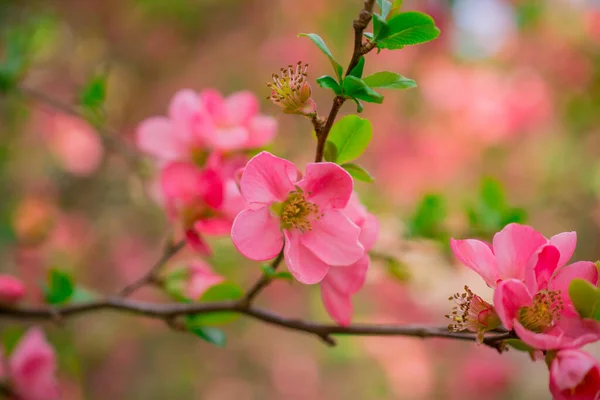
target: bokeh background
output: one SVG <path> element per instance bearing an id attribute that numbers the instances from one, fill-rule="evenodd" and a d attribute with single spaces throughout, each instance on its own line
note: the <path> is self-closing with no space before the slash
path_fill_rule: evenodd
<path id="1" fill-rule="evenodd" d="M 377 251 L 394 257 L 394 262 L 374 261 L 365 288 L 355 298 L 355 321 L 445 324 L 444 316 L 452 306 L 446 298 L 468 284 L 477 292 L 489 296 L 479 279 L 455 262 L 448 250 L 448 237 L 489 237 L 509 221 L 527 222 L 547 235 L 573 229 L 578 232 L 577 260 L 600 259 L 600 2 L 592 0 L 405 0 L 403 8 L 431 13 L 443 35 L 427 45 L 368 54 L 365 74 L 387 69 L 417 80 L 416 89 L 387 93 L 383 105 L 368 104 L 363 115 L 374 123 L 374 140 L 360 162 L 376 177 L 375 184 L 357 183 L 362 199 L 380 219 L 382 229 Z M 452 341 L 397 338 L 340 338 L 338 347 L 328 348 L 311 336 L 281 330 L 244 318 L 227 325 L 228 345 L 219 349 L 189 334 L 173 332 L 164 323 L 105 312 L 69 320 L 65 326 L 44 325 L 59 354 L 63 399 L 415 399 L 548 399 L 545 363 L 531 363 L 527 354 L 511 351 L 501 356 L 490 349 Z M 340 60 L 348 60 L 352 50 L 352 23 L 363 3 L 357 0 L 0 0 L 0 31 L 25 32 L 31 43 L 32 60 L 22 83 L 68 103 L 75 103 L 77 90 L 99 71 L 107 73 L 106 119 L 116 132 L 112 137 L 134 151 L 133 133 L 137 124 L 149 115 L 164 114 L 171 95 L 180 88 L 216 88 L 225 93 L 248 89 L 263 99 L 270 93 L 265 84 L 281 66 L 308 61 L 310 80 L 331 72 L 328 60 L 300 32 L 318 32 Z M 98 138 L 90 124 L 18 95 L 0 96 L 0 269 L 22 277 L 29 287 L 31 303 L 42 302 L 41 285 L 50 267 L 68 269 L 83 286 L 100 293 L 113 293 L 143 273 L 159 255 L 169 227 L 163 211 L 149 195 L 154 170 L 150 161 L 133 166 Z M 286 315 L 327 321 L 317 287 L 276 281 L 258 301 Z M 312 160 L 315 145 L 309 120 L 283 114 L 265 99 L 260 111 L 278 117 L 279 133 L 271 151 L 300 163 Z M 208 260 L 217 272 L 247 288 L 260 274 L 259 264 L 245 261 L 226 238 L 213 241 L 216 256 Z M 1 322 L 3 345 L 9 349 L 25 326 Z M 332 93 L 312 85 L 321 115 L 329 110 Z M 151 301 L 169 300 L 154 289 L 144 289 L 135 298 Z M 169 267 L 184 265 L 197 256 L 190 252 L 180 255 Z M 350 102 L 342 113 L 356 112 Z"/>

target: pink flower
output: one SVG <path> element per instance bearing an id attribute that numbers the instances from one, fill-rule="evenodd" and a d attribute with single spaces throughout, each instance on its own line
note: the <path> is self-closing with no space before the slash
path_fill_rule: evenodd
<path id="1" fill-rule="evenodd" d="M 225 99 L 215 90 L 209 89 L 199 93 L 189 89 L 183 89 L 175 94 L 169 107 L 168 117 L 151 117 L 143 121 L 138 127 L 136 134 L 137 146 L 143 151 L 163 161 L 188 160 L 205 160 L 207 150 L 228 151 L 261 147 L 271 141 L 276 132 L 276 121 L 272 118 L 259 114 L 259 105 L 255 96 L 249 92 L 237 92 Z"/>
<path id="2" fill-rule="evenodd" d="M 50 400 L 58 398 L 58 387 L 56 377 L 57 364 L 55 351 L 46 340 L 42 331 L 39 328 L 35 327 L 28 330 L 17 345 L 9 359 L 8 365 L 8 369 L 13 389 L 21 400 Z"/>
<path id="3" fill-rule="evenodd" d="M 0 274 L 0 303 L 7 304 L 12 304 L 17 302 L 22 299 L 25 295 L 25 287 L 23 283 L 18 279 L 12 276 L 4 274 Z"/>
<path id="4" fill-rule="evenodd" d="M 360 202 L 355 192 L 351 198 L 343 213 L 361 229 L 359 239 L 365 251 L 364 255 L 356 262 L 348 266 L 339 266 L 331 265 L 327 274 L 321 282 L 321 298 L 328 313 L 338 324 L 346 326 L 350 324 L 353 311 L 352 296 L 363 287 L 366 279 L 366 274 L 370 264 L 370 258 L 367 252 L 372 248 L 378 236 L 379 226 L 377 219 L 373 214 L 368 213 L 366 209 Z"/>
<path id="5" fill-rule="evenodd" d="M 315 102 L 311 97 L 311 87 L 307 80 L 307 75 L 308 63 L 303 68 L 301 61 L 295 66 L 289 65 L 287 69 L 282 68 L 281 71 L 282 76 L 273 73 L 273 83 L 266 84 L 272 89 L 270 99 L 273 103 L 282 108 L 284 113 L 310 116 L 314 115 L 317 106 Z"/>
<path id="6" fill-rule="evenodd" d="M 600 364 L 592 356 L 585 352 L 577 350 L 562 350 L 557 353 L 550 366 L 550 390 L 553 396 L 554 400 L 595 400 L 600 399 Z"/>
<path id="7" fill-rule="evenodd" d="M 466 330 L 477 333 L 477 344 L 483 343 L 484 333 L 497 328 L 502 324 L 493 306 L 471 291 L 469 287 L 465 285 L 463 294 L 457 293 L 450 297 L 449 300 L 453 301 L 457 304 L 453 309 L 451 314 L 445 316 L 454 322 L 447 326 L 449 330 L 455 332 Z"/>
<path id="8" fill-rule="evenodd" d="M 330 269 L 330 265 L 347 266 L 357 262 L 364 254 L 364 247 L 359 243 L 360 228 L 342 213 L 352 195 L 353 181 L 350 175 L 335 163 L 309 163 L 306 168 L 306 174 L 302 179 L 300 173 L 292 163 L 263 151 L 249 161 L 242 175 L 240 183 L 242 193 L 249 206 L 239 214 L 234 221 L 231 234 L 233 242 L 241 253 L 252 260 L 267 260 L 275 257 L 283 247 L 286 265 L 295 278 L 306 285 L 320 282 Z"/>
<path id="9" fill-rule="evenodd" d="M 229 233 L 232 221 L 220 212 L 224 199 L 224 189 L 222 179 L 218 172 L 212 169 L 201 169 L 190 163 L 182 162 L 174 162 L 167 165 L 161 172 L 161 187 L 164 197 L 166 209 L 170 219 L 181 224 L 190 245 L 198 251 L 207 254 L 209 249 L 200 236 L 200 233 L 220 235 Z"/>
<path id="10" fill-rule="evenodd" d="M 196 260 L 189 265 L 188 270 L 190 275 L 189 276 L 185 293 L 188 298 L 193 300 L 197 300 L 211 287 L 223 282 L 224 278 L 213 271 L 212 270 L 209 265 L 200 260 Z"/>

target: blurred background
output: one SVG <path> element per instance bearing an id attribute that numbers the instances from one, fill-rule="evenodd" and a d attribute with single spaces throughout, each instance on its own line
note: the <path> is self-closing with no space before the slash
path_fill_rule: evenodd
<path id="1" fill-rule="evenodd" d="M 447 298 L 468 283 L 477 294 L 490 296 L 480 279 L 456 264 L 448 250 L 448 237 L 490 237 L 510 221 L 527 222 L 548 236 L 576 229 L 579 238 L 576 260 L 600 259 L 600 2 L 593 0 L 405 0 L 403 9 L 431 13 L 443 35 L 425 46 L 368 54 L 365 74 L 388 69 L 418 81 L 415 89 L 387 93 L 383 105 L 367 104 L 363 115 L 374 124 L 374 141 L 360 161 L 376 179 L 375 184 L 357 183 L 358 192 L 382 225 L 376 251 L 391 257 L 373 262 L 365 288 L 355 298 L 355 321 L 447 325 L 444 315 L 453 307 Z M 500 356 L 491 349 L 450 341 L 395 338 L 340 338 L 336 348 L 328 348 L 311 336 L 282 330 L 243 318 L 223 327 L 229 337 L 226 348 L 218 348 L 191 335 L 171 331 L 164 323 L 107 312 L 78 317 L 60 328 L 48 323 L 45 329 L 59 353 L 62 399 L 417 399 L 548 399 L 546 366 L 514 350 Z M 138 123 L 149 116 L 165 114 L 171 96 L 180 88 L 216 88 L 225 93 L 251 89 L 261 100 L 270 94 L 265 85 L 280 67 L 306 61 L 320 115 L 328 112 L 332 94 L 313 83 L 318 76 L 331 73 L 329 62 L 307 38 L 296 38 L 299 32 L 318 32 L 344 65 L 352 54 L 352 22 L 363 5 L 357 0 L 0 0 L 0 30 L 5 37 L 26 36 L 31 56 L 23 84 L 69 104 L 75 103 L 78 90 L 98 73 L 107 74 L 106 122 L 115 129 L 109 142 L 119 141 L 135 152 L 133 134 Z M 16 94 L 0 97 L 0 270 L 20 276 L 29 287 L 31 304 L 43 301 L 40 285 L 51 267 L 69 270 L 83 286 L 100 293 L 113 293 L 140 275 L 158 258 L 169 229 L 163 210 L 148 195 L 154 173 L 151 162 L 133 165 L 96 136 L 93 125 Z M 269 286 L 258 302 L 286 315 L 328 321 L 317 288 L 281 281 Z M 277 116 L 280 131 L 270 151 L 302 164 L 313 159 L 315 145 L 309 120 L 283 114 L 265 99 L 260 112 Z M 228 279 L 246 288 L 260 275 L 260 267 L 237 254 L 228 237 L 213 241 L 215 256 L 207 262 Z M 1 338 L 10 350 L 24 325 L 1 322 Z M 169 300 L 154 289 L 144 289 L 134 297 L 152 302 Z M 198 256 L 183 252 L 169 267 L 185 265 Z M 11 52 L 7 41 L 0 49 L 0 59 Z M 355 113 L 354 105 L 348 102 L 341 112 Z"/>

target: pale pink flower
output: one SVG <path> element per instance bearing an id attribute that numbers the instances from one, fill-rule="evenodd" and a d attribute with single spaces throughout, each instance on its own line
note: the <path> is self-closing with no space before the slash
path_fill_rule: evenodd
<path id="1" fill-rule="evenodd" d="M 596 400 L 600 399 L 600 365 L 597 360 L 587 353 L 579 350 L 562 350 L 557 353 L 550 365 L 550 379 L 549 387 L 554 399 L 555 400 Z"/>
<path id="2" fill-rule="evenodd" d="M 320 284 L 322 301 L 329 315 L 340 325 L 350 325 L 353 311 L 352 296 L 363 287 L 366 279 L 366 274 L 370 264 L 370 258 L 367 252 L 373 247 L 379 232 L 379 226 L 377 218 L 366 210 L 354 192 L 343 213 L 361 229 L 359 240 L 366 253 L 356 262 L 348 266 L 340 266 L 330 265 L 329 271 Z"/>
<path id="3" fill-rule="evenodd" d="M 38 327 L 33 327 L 26 332 L 12 353 L 8 362 L 8 370 L 13 389 L 21 400 L 50 400 L 57 399 L 59 394 L 56 376 L 57 363 L 55 351 L 46 340 L 42 331 Z"/>
<path id="4" fill-rule="evenodd" d="M 7 304 L 12 304 L 17 302 L 24 297 L 26 292 L 24 284 L 18 279 L 12 276 L 4 274 L 0 274 L 0 303 Z"/>
<path id="5" fill-rule="evenodd" d="M 310 116 L 314 115 L 317 106 L 315 102 L 311 97 L 311 87 L 307 80 L 307 75 L 308 63 L 303 68 L 301 61 L 295 66 L 289 65 L 287 69 L 281 68 L 281 77 L 277 74 L 273 74 L 273 83 L 266 84 L 272 91 L 269 99 L 276 105 L 282 108 L 284 113 Z"/>
<path id="6" fill-rule="evenodd" d="M 227 151 L 257 148 L 265 145 L 275 136 L 277 125 L 273 118 L 259 114 L 259 102 L 251 92 L 237 92 L 224 99 L 217 90 L 208 89 L 200 93 L 184 88 L 175 94 L 169 106 L 168 117 L 151 117 L 141 122 L 136 133 L 137 144 L 140 149 L 162 161 L 193 160 L 201 164 L 206 158 L 206 152 L 211 150 Z"/>
<path id="7" fill-rule="evenodd" d="M 215 273 L 207 264 L 200 260 L 192 261 L 188 267 L 189 276 L 185 291 L 185 295 L 190 299 L 197 300 L 211 287 L 221 283 L 225 280 L 222 276 Z"/>
<path id="8" fill-rule="evenodd" d="M 235 218 L 231 234 L 233 242 L 241 253 L 252 260 L 267 260 L 275 257 L 283 247 L 286 265 L 295 278 L 306 285 L 320 282 L 330 269 L 330 265 L 348 266 L 359 260 L 365 252 L 359 241 L 360 228 L 344 215 L 343 211 L 351 197 L 353 186 L 352 177 L 338 165 L 331 163 L 309 163 L 306 168 L 306 174 L 303 179 L 293 163 L 263 151 L 248 162 L 240 180 L 241 192 L 249 206 Z"/>

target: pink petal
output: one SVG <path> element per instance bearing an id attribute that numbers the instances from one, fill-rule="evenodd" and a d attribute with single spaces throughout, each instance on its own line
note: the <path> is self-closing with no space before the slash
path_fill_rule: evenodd
<path id="1" fill-rule="evenodd" d="M 590 319 L 582 319 L 579 315 L 575 316 L 569 316 L 563 314 L 558 322 L 556 327 L 553 329 L 563 334 L 565 338 L 565 342 L 560 348 L 578 348 L 590 343 L 600 340 L 600 322 Z"/>
<path id="2" fill-rule="evenodd" d="M 572 256 L 575 250 L 577 241 L 577 236 L 576 232 L 572 231 L 573 232 L 565 232 L 552 236 L 549 241 L 549 244 L 556 247 L 560 253 L 560 259 L 558 263 L 558 267 L 565 265 Z"/>
<path id="3" fill-rule="evenodd" d="M 370 263 L 370 257 L 366 254 L 356 262 L 348 266 L 338 267 L 340 266 L 331 266 L 325 278 L 323 279 L 322 283 L 326 282 L 337 291 L 349 295 L 357 292 L 365 285 L 366 276 Z"/>
<path id="4" fill-rule="evenodd" d="M 226 105 L 226 120 L 229 125 L 243 125 L 248 123 L 252 117 L 253 117 L 259 112 L 259 104 L 257 98 L 252 92 L 246 91 L 242 91 L 231 94 L 225 101 Z"/>
<path id="5" fill-rule="evenodd" d="M 204 111 L 203 106 L 197 93 L 190 89 L 182 89 L 175 93 L 169 106 L 169 116 L 175 128 L 173 134 L 177 136 L 182 140 L 189 143 L 195 139 L 194 134 L 194 128 L 200 116 Z"/>
<path id="6" fill-rule="evenodd" d="M 489 287 L 495 287 L 497 282 L 500 278 L 498 272 L 497 261 L 489 246 L 485 243 L 481 241 L 473 239 L 459 240 L 451 239 L 450 243 L 452 251 L 459 261 L 482 277 Z"/>
<path id="7" fill-rule="evenodd" d="M 319 219 L 312 222 L 312 230 L 308 231 L 301 235 L 300 242 L 313 252 L 316 256 L 329 265 L 336 265 L 340 266 L 349 265 L 355 262 L 364 255 L 365 251 L 359 240 L 360 229 L 345 216 L 341 211 L 329 209 L 325 211 Z"/>
<path id="8" fill-rule="evenodd" d="M 550 279 L 549 286 L 549 290 L 556 290 L 561 292 L 561 297 L 565 307 L 564 311 L 572 315 L 578 315 L 570 299 L 568 292 L 569 286 L 573 279 L 580 278 L 589 282 L 596 286 L 598 281 L 598 270 L 593 262 L 581 261 L 563 267 L 559 269 L 555 276 Z"/>
<path id="9" fill-rule="evenodd" d="M 136 131 L 136 144 L 140 151 L 164 160 L 171 160 L 184 159 L 187 155 L 184 147 L 177 140 L 174 136 L 174 130 L 172 124 L 167 118 L 161 117 L 151 117 L 141 122 Z"/>
<path id="10" fill-rule="evenodd" d="M 333 320 L 341 326 L 346 326 L 350 324 L 353 312 L 353 307 L 350 295 L 341 293 L 336 290 L 331 285 L 324 281 L 321 284 L 321 296 L 324 307 Z"/>
<path id="11" fill-rule="evenodd" d="M 361 231 L 359 237 L 359 241 L 363 246 L 366 252 L 370 251 L 373 247 L 377 240 L 379 233 L 379 221 L 374 215 L 369 213 L 365 219 L 361 227 Z"/>
<path id="12" fill-rule="evenodd" d="M 344 208 L 348 203 L 352 194 L 353 188 L 353 181 L 351 176 L 342 168 L 336 164 L 327 162 L 320 163 L 309 163 L 306 168 L 306 175 L 299 181 L 297 185 L 302 188 L 308 200 L 318 205 L 321 211 L 327 208 Z"/>
<path id="13" fill-rule="evenodd" d="M 193 229 L 189 229 L 185 231 L 186 243 L 195 251 L 203 255 L 210 256 L 212 253 L 211 249 L 198 232 Z"/>
<path id="14" fill-rule="evenodd" d="M 216 171 L 208 169 L 203 171 L 193 164 L 184 162 L 174 162 L 167 165 L 161 172 L 161 187 L 167 203 L 172 202 L 176 202 L 188 205 L 200 200 L 214 208 L 219 208 L 223 201 L 223 184 L 220 176 Z"/>
<path id="15" fill-rule="evenodd" d="M 560 350 L 557 354 L 550 367 L 550 385 L 555 387 L 560 391 L 574 389 L 581 383 L 592 368 L 598 368 L 598 363 L 595 358 L 585 352 L 578 350 Z"/>
<path id="16" fill-rule="evenodd" d="M 513 329 L 513 323 L 518 323 L 516 320 L 520 308 L 522 307 L 531 305 L 532 301 L 532 296 L 523 282 L 516 279 L 510 279 L 499 282 L 494 293 L 494 304 L 496 311 L 502 322 L 507 329 Z"/>
<path id="17" fill-rule="evenodd" d="M 521 323 L 516 320 L 514 322 L 514 331 L 521 340 L 528 345 L 537 349 L 544 350 L 557 349 L 563 347 L 566 342 L 564 336 L 560 335 L 545 333 L 537 333 L 524 328 Z"/>
<path id="18" fill-rule="evenodd" d="M 267 152 L 261 152 L 250 160 L 245 168 L 240 181 L 241 192 L 247 202 L 269 205 L 275 202 L 281 202 L 285 200 L 290 192 L 294 190 L 294 185 L 298 176 L 298 172 L 293 163 L 275 156 Z"/>
<path id="19" fill-rule="evenodd" d="M 199 93 L 199 96 L 205 108 L 208 112 L 214 118 L 218 120 L 223 120 L 225 112 L 225 102 L 221 94 L 217 90 L 213 89 L 206 89 Z"/>
<path id="20" fill-rule="evenodd" d="M 536 287 L 534 288 L 530 287 L 530 291 L 534 292 L 546 288 L 551 277 L 557 268 L 559 260 L 561 256 L 558 249 L 550 244 L 542 248 L 537 257 L 537 262 L 534 268 Z"/>
<path id="21" fill-rule="evenodd" d="M 206 141 L 210 144 L 213 149 L 223 151 L 235 150 L 245 148 L 249 138 L 249 132 L 247 128 L 240 126 L 234 126 L 236 127 L 222 128 L 218 128 L 204 137 Z"/>
<path id="22" fill-rule="evenodd" d="M 547 243 L 546 238 L 532 228 L 528 226 L 511 223 L 494 236 L 493 241 L 493 251 L 497 259 L 499 275 L 501 279 L 514 278 L 524 280 L 525 276 L 525 272 L 532 255 L 543 245 Z"/>
<path id="23" fill-rule="evenodd" d="M 203 201 L 212 208 L 217 209 L 223 204 L 224 198 L 224 184 L 220 175 L 216 170 L 210 169 L 203 169 L 198 176 L 198 193 Z"/>
<path id="24" fill-rule="evenodd" d="M 226 280 L 221 275 L 217 274 L 211 269 L 209 265 L 199 260 L 194 260 L 188 268 L 190 276 L 186 290 L 186 295 L 189 299 L 198 300 L 202 295 L 207 290 L 211 287 L 221 283 Z"/>
<path id="25" fill-rule="evenodd" d="M 224 218 L 211 218 L 207 219 L 203 219 L 198 221 L 193 225 L 195 230 L 204 234 L 218 236 L 230 235 L 231 231 L 232 224 L 232 220 Z"/>
<path id="26" fill-rule="evenodd" d="M 302 244 L 300 239 L 302 235 L 301 231 L 294 230 L 292 231 L 284 230 L 285 239 L 285 246 L 284 253 L 286 265 L 294 277 L 300 282 L 306 284 L 314 284 L 319 282 L 325 277 L 330 267 L 320 259 L 306 247 Z"/>
<path id="27" fill-rule="evenodd" d="M 22 299 L 26 295 L 26 290 L 23 282 L 19 279 L 10 275 L 4 274 L 0 274 L 0 303 L 9 304 L 15 303 Z"/>
<path id="28" fill-rule="evenodd" d="M 248 127 L 249 131 L 249 139 L 245 146 L 248 148 L 258 148 L 263 147 L 270 143 L 274 138 L 277 132 L 277 122 L 274 118 L 260 115 L 252 118 L 249 123 Z"/>
<path id="29" fill-rule="evenodd" d="M 235 219 L 231 231 L 231 237 L 234 244 L 240 253 L 250 259 L 259 261 L 272 259 L 280 252 L 283 246 L 283 235 L 280 230 L 279 219 L 271 214 L 267 207 L 263 207 L 255 210 L 246 209 L 239 213 Z"/>

